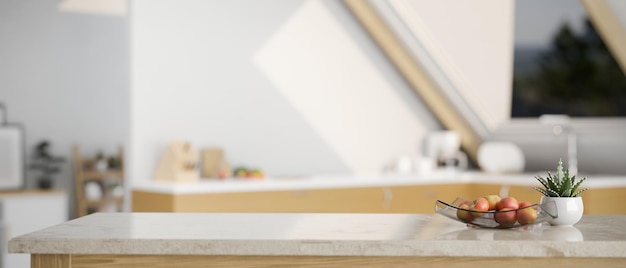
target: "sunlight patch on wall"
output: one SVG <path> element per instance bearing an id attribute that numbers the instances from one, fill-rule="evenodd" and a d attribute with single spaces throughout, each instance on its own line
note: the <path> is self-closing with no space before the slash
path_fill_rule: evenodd
<path id="1" fill-rule="evenodd" d="M 363 51 L 323 2 L 317 1 L 306 1 L 272 36 L 255 56 L 255 63 L 285 97 L 353 171 L 358 173 L 380 172 L 385 163 L 398 154 L 416 152 L 421 138 L 424 134 L 425 128 L 397 94 L 392 85 L 369 57 Z"/>
<path id="2" fill-rule="evenodd" d="M 489 129 L 493 129 L 510 119 L 513 51 L 513 19 L 513 0 L 487 0 L 458 1 L 450 0 L 430 1 L 426 0 L 393 0 L 389 2 L 406 22 L 408 27 L 414 32 L 429 53 L 445 72 L 460 93 Z"/>

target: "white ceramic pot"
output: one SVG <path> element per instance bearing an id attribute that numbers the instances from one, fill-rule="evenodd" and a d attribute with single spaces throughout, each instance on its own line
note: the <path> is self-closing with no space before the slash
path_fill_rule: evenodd
<path id="1" fill-rule="evenodd" d="M 551 225 L 558 226 L 572 226 L 578 222 L 582 217 L 584 209 L 583 201 L 581 197 L 550 197 L 542 196 L 541 201 L 542 206 L 552 206 L 552 203 L 556 208 L 556 212 L 558 217 L 552 220 L 548 221 Z"/>

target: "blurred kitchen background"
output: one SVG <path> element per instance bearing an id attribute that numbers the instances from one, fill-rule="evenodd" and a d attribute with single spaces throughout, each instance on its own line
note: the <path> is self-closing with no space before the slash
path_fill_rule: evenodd
<path id="1" fill-rule="evenodd" d="M 608 33 L 597 30 L 601 16 L 590 19 L 584 1 L 571 0 L 543 1 L 486 0 L 456 1 L 399 0 L 366 1 L 406 50 L 406 56 L 434 86 L 429 91 L 415 86 L 414 77 L 389 56 L 389 48 L 377 41 L 375 32 L 363 24 L 350 1 L 326 0 L 205 1 L 185 0 L 69 0 L 65 1 L 0 0 L 0 102 L 5 123 L 19 124 L 24 131 L 26 167 L 32 163 L 36 146 L 47 140 L 51 152 L 63 159 L 51 187 L 73 194 L 74 178 L 72 148 L 79 145 L 82 155 L 115 154 L 120 146 L 124 148 L 125 185 L 151 180 L 160 156 L 169 142 L 183 139 L 199 149 L 221 147 L 232 167 L 250 164 L 261 168 L 268 177 L 307 176 L 325 174 L 374 174 L 386 171 L 419 172 L 434 168 L 431 161 L 444 165 L 431 148 L 440 135 L 453 131 L 451 165 L 478 171 L 477 148 L 495 141 L 492 153 L 521 152 L 521 158 L 508 163 L 530 173 L 553 170 L 557 159 L 574 163 L 581 174 L 626 175 L 626 95 L 624 71 L 625 50 L 602 40 L 602 34 L 623 39 L 626 22 L 626 2 L 617 0 L 598 1 L 611 13 Z M 38 171 L 26 168 L 23 185 L 28 189 L 38 188 Z M 442 95 L 444 102 L 434 102 L 423 94 Z M 540 117 L 544 114 L 565 114 L 571 117 L 556 116 Z M 70 201 L 69 215 L 74 215 L 74 204 Z M 581 74 L 593 74 L 586 83 Z M 607 73 L 611 78 L 599 77 L 596 73 Z M 564 71 L 562 66 L 578 66 Z M 556 78 L 545 78 L 547 72 Z"/>

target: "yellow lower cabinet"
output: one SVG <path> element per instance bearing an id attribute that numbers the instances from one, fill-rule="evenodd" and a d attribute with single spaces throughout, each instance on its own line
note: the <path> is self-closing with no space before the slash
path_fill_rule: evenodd
<path id="1" fill-rule="evenodd" d="M 432 185 L 380 187 L 347 188 L 304 190 L 219 193 L 185 194 L 170 194 L 133 191 L 132 198 L 132 211 L 137 212 L 307 212 L 330 213 L 434 213 L 434 206 L 437 199 L 449 202 L 460 196 L 466 196 L 468 185 L 462 184 L 447 184 L 443 185 Z"/>
<path id="2" fill-rule="evenodd" d="M 615 188 L 599 188 L 595 189 L 593 188 L 581 194 L 584 204 L 584 214 L 626 214 L 626 206 L 622 205 L 626 202 L 626 187 L 617 187 Z"/>
<path id="3" fill-rule="evenodd" d="M 294 212 L 315 212 L 338 213 L 383 213 L 386 209 L 385 190 L 381 187 L 365 187 L 361 188 L 325 189 L 309 190 L 298 192 L 292 192 L 300 199 L 298 205 L 292 208 Z"/>
<path id="4" fill-rule="evenodd" d="M 451 202 L 458 197 L 470 200 L 489 194 L 500 194 L 503 185 L 491 184 L 439 184 L 435 185 L 423 185 L 326 189 L 247 192 L 219 193 L 185 194 L 169 194 L 138 191 L 132 191 L 132 211 L 137 212 L 306 212 L 329 213 L 434 213 L 434 207 L 436 200 Z M 626 206 L 621 206 L 626 200 L 626 188 L 603 188 L 592 189 L 582 194 L 585 207 L 585 214 L 626 214 Z M 540 203 L 541 194 L 529 186 L 505 186 L 508 190 L 508 196 L 513 196 L 519 201 L 528 201 L 532 203 Z"/>
<path id="5" fill-rule="evenodd" d="M 464 184 L 441 184 L 437 185 L 400 186 L 387 188 L 391 191 L 392 197 L 391 206 L 385 211 L 392 213 L 435 213 L 434 209 L 436 201 L 439 200 L 446 202 L 451 202 L 458 197 L 462 197 L 467 196 L 468 189 L 468 185 Z"/>
<path id="6" fill-rule="evenodd" d="M 133 212 L 139 212 L 308 212 L 331 213 L 339 212 L 366 213 L 382 213 L 387 209 L 385 193 L 382 187 L 365 187 L 362 188 L 328 189 L 306 190 L 272 191 L 223 193 L 183 194 L 164 194 L 139 191 L 133 191 Z"/>

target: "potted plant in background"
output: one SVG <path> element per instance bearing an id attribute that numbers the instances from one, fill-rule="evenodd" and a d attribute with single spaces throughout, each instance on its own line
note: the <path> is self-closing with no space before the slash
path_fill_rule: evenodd
<path id="1" fill-rule="evenodd" d="M 557 218 L 549 221 L 550 225 L 565 226 L 571 226 L 579 221 L 583 215 L 584 205 L 580 195 L 589 188 L 578 190 L 579 186 L 586 180 L 586 176 L 576 182 L 576 175 L 570 177 L 569 170 L 563 171 L 562 162 L 560 159 L 557 166 L 556 174 L 552 175 L 548 170 L 548 175 L 545 179 L 540 176 L 535 177 L 545 188 L 535 187 L 536 190 L 543 194 L 540 202 L 542 206 L 553 203 L 556 207 Z"/>
<path id="2" fill-rule="evenodd" d="M 109 168 L 108 165 L 108 161 L 103 152 L 100 151 L 96 153 L 95 160 L 94 166 L 95 164 L 95 169 L 99 171 L 105 171 Z"/>
<path id="3" fill-rule="evenodd" d="M 48 189 L 52 188 L 53 184 L 53 174 L 60 172 L 60 165 L 66 160 L 62 157 L 54 156 L 50 153 L 50 142 L 43 140 L 36 145 L 34 149 L 33 160 L 30 166 L 30 169 L 37 170 L 41 171 L 41 176 L 37 180 L 37 184 L 40 189 Z"/>

